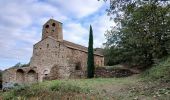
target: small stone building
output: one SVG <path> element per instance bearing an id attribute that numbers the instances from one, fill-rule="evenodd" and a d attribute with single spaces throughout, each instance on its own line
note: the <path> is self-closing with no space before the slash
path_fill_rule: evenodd
<path id="1" fill-rule="evenodd" d="M 33 54 L 30 60 L 30 66 L 21 68 L 12 68 L 8 69 L 3 72 L 3 86 L 9 86 L 16 83 L 21 84 L 39 82 L 41 82 L 45 80 L 64 79 L 73 78 L 82 78 L 86 76 L 87 62 L 87 54 L 88 50 L 87 47 L 80 45 L 64 40 L 63 39 L 62 23 L 57 21 L 53 19 L 49 19 L 43 26 L 42 33 L 42 39 L 37 43 L 33 46 Z M 96 67 L 100 66 L 104 66 L 104 58 L 101 52 L 101 48 L 98 48 L 94 49 L 94 59 L 95 65 Z"/>

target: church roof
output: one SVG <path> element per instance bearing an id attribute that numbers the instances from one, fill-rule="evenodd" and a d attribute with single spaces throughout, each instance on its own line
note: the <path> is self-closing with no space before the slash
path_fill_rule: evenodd
<path id="1" fill-rule="evenodd" d="M 62 25 L 62 23 L 58 21 L 53 19 L 49 19 L 43 26 L 47 24 L 47 23 L 54 22 L 61 23 Z"/>
<path id="2" fill-rule="evenodd" d="M 77 44 L 75 44 L 75 43 L 64 40 L 63 41 L 64 45 L 70 48 L 79 50 L 84 52 L 88 52 L 88 48 L 84 46 Z M 94 51 L 94 54 L 99 56 L 103 56 L 101 53 Z"/>

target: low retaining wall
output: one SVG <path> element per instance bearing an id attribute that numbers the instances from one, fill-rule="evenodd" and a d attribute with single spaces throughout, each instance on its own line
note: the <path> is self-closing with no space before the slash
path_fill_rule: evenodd
<path id="1" fill-rule="evenodd" d="M 125 69 L 122 68 L 118 69 L 120 68 L 112 69 L 108 69 L 104 67 L 99 67 L 95 69 L 95 77 L 100 77 L 107 78 L 118 77 L 116 78 L 121 77 L 125 77 L 130 76 L 134 74 L 131 70 L 127 69 L 123 68 Z"/>

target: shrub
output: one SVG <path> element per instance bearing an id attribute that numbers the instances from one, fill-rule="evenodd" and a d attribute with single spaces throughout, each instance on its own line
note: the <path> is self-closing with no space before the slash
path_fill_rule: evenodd
<path id="1" fill-rule="evenodd" d="M 153 80 L 159 80 L 163 81 L 170 82 L 170 56 L 169 58 L 165 57 L 167 58 L 162 58 L 164 59 L 160 60 L 160 62 L 152 66 L 152 68 L 147 70 L 143 73 L 142 72 L 142 77 L 146 79 Z"/>
<path id="2" fill-rule="evenodd" d="M 79 86 L 74 85 L 69 83 L 58 83 L 60 84 L 55 84 L 50 87 L 50 90 L 54 91 L 67 92 L 65 93 L 69 92 L 82 93 L 80 92 L 86 93 L 90 91 L 88 88 L 83 88 Z"/>

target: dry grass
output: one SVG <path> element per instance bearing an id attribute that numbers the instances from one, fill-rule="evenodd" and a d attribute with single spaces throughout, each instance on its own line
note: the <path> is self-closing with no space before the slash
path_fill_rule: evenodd
<path id="1" fill-rule="evenodd" d="M 42 83 L 36 84 L 29 86 L 18 87 L 12 90 L 7 92 L 1 93 L 1 99 L 6 100 L 131 100 L 135 99 L 140 100 L 146 99 L 147 100 L 168 100 L 169 96 L 169 91 L 170 91 L 168 87 L 170 85 L 166 84 L 162 85 L 163 84 L 157 84 L 150 82 L 151 83 L 146 83 L 141 80 L 138 75 L 133 76 L 124 78 L 104 78 L 84 79 L 79 79 L 61 80 L 47 81 Z M 156 95 L 159 91 L 160 93 L 161 94 L 157 95 Z"/>
<path id="2" fill-rule="evenodd" d="M 29 86 L 20 86 L 13 89 L 7 92 L 1 92 L 0 95 L 0 100 L 170 100 L 170 85 L 169 78 L 170 58 L 164 60 L 149 70 L 142 74 L 143 78 L 141 78 L 141 75 L 136 75 L 124 78 L 105 78 L 83 79 L 77 79 L 61 80 L 47 81 L 42 83 L 34 84 L 33 84 Z M 157 81 L 159 80 L 165 80 L 163 81 Z"/>

